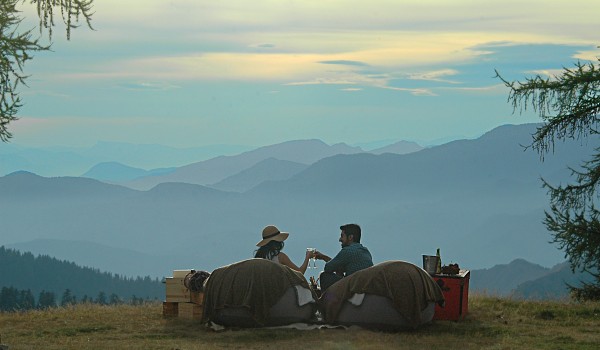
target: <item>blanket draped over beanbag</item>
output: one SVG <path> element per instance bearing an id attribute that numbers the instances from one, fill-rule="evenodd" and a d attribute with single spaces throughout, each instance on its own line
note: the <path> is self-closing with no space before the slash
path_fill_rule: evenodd
<path id="1" fill-rule="evenodd" d="M 253 325 L 260 326 L 269 324 L 270 313 L 272 309 L 290 289 L 296 290 L 292 298 L 284 298 L 293 302 L 298 307 L 299 298 L 296 286 L 302 287 L 310 291 L 310 287 L 303 275 L 283 265 L 264 259 L 255 258 L 242 261 L 216 269 L 211 274 L 205 286 L 205 297 L 203 313 L 203 320 L 208 321 L 214 320 L 221 312 L 229 310 L 242 310 L 251 320 Z M 313 294 L 308 296 L 312 299 L 316 299 Z M 280 310 L 280 304 L 275 308 Z M 240 317 L 238 313 L 233 316 Z"/>
<path id="2" fill-rule="evenodd" d="M 357 272 L 337 282 L 327 289 L 319 301 L 323 309 L 327 323 L 336 324 L 338 320 L 338 316 L 344 305 L 348 305 L 348 300 L 356 294 L 374 295 L 388 298 L 395 309 L 406 321 L 407 326 L 414 328 L 431 320 L 423 320 L 423 311 L 433 303 L 443 303 L 444 299 L 441 289 L 428 273 L 416 265 L 402 261 L 387 261 Z"/>

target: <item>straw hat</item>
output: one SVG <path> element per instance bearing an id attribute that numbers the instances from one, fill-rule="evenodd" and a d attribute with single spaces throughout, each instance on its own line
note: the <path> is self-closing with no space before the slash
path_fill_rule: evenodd
<path id="1" fill-rule="evenodd" d="M 273 240 L 281 242 L 287 239 L 289 235 L 289 233 L 285 232 L 281 232 L 277 227 L 272 225 L 268 225 L 263 229 L 262 234 L 262 240 L 256 244 L 257 246 L 261 247 L 267 244 L 268 242 Z"/>

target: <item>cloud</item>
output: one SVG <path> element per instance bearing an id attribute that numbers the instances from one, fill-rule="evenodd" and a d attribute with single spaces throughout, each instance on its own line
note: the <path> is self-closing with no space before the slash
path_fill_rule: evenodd
<path id="1" fill-rule="evenodd" d="M 175 85 L 165 82 L 133 82 L 128 83 L 124 83 L 118 84 L 118 86 L 127 89 L 131 90 L 150 91 L 162 91 L 180 88 L 179 86 Z"/>
<path id="2" fill-rule="evenodd" d="M 465 92 L 472 94 L 489 95 L 507 95 L 507 87 L 503 84 L 495 84 L 493 85 L 477 87 L 444 87 L 436 88 L 436 90 L 456 91 Z"/>
<path id="3" fill-rule="evenodd" d="M 287 85 L 338 84 L 406 91 L 415 95 L 435 95 L 431 86 L 422 86 L 426 82 L 453 84 L 466 83 L 462 67 L 498 58 L 495 54 L 502 49 L 513 47 L 523 52 L 521 45 L 533 43 L 586 43 L 593 36 L 566 24 L 576 20 L 581 26 L 594 26 L 597 19 L 585 10 L 586 6 L 564 6 L 558 1 L 548 0 L 549 6 L 524 5 L 515 0 L 486 4 L 464 0 L 449 2 L 438 0 L 376 1 L 367 3 L 359 1 L 294 2 L 285 6 L 275 1 L 255 1 L 201 2 L 190 0 L 167 2 L 156 0 L 132 0 L 124 4 L 116 0 L 102 0 L 95 9 L 98 31 L 86 33 L 85 47 L 102 47 L 102 53 L 117 52 L 115 56 L 98 55 L 101 61 L 90 60 L 70 72 L 47 69 L 37 76 L 64 82 L 98 80 L 115 81 L 120 87 L 133 90 L 162 90 L 176 88 L 186 82 L 234 81 L 256 83 L 270 82 Z M 592 50 L 578 52 L 579 57 L 591 57 L 599 52 Z M 153 35 L 152 46 L 145 45 L 150 28 Z M 403 87 L 391 86 L 391 80 L 403 80 Z M 515 7 L 523 10 L 515 14 Z"/>
<path id="4" fill-rule="evenodd" d="M 329 61 L 320 61 L 319 63 L 323 64 L 342 65 L 352 66 L 365 67 L 369 66 L 369 65 L 363 62 L 347 60 L 331 60 Z"/>
<path id="5" fill-rule="evenodd" d="M 597 62 L 600 58 L 600 50 L 598 48 L 591 50 L 587 50 L 581 51 L 574 55 L 574 58 L 581 60 Z"/>
<path id="6" fill-rule="evenodd" d="M 380 88 L 392 90 L 396 91 L 407 92 L 415 96 L 437 96 L 437 94 L 432 91 L 433 90 L 422 88 L 405 88 L 389 86 L 380 86 Z"/>
<path id="7" fill-rule="evenodd" d="M 455 84 L 458 84 L 459 82 L 447 79 L 443 79 L 443 77 L 456 75 L 460 72 L 454 69 L 443 69 L 439 70 L 409 74 L 409 79 L 414 80 L 422 80 L 440 82 Z"/>
<path id="8" fill-rule="evenodd" d="M 351 80 L 333 79 L 321 78 L 317 78 L 317 79 L 306 81 L 299 81 L 286 83 L 283 85 L 290 86 L 315 85 L 351 85 L 356 84 L 356 82 Z"/>
<path id="9" fill-rule="evenodd" d="M 542 77 L 546 77 L 551 78 L 562 75 L 565 71 L 562 69 L 541 69 L 539 70 L 533 70 L 525 72 L 527 75 L 532 76 L 536 76 L 538 75 Z"/>

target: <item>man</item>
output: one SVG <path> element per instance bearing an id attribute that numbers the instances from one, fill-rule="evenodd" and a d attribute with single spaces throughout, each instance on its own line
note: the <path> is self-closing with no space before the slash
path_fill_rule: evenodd
<path id="1" fill-rule="evenodd" d="M 373 266 L 372 256 L 368 249 L 360 243 L 361 235 L 361 229 L 359 225 L 355 224 L 348 224 L 340 226 L 341 232 L 339 242 L 341 243 L 342 249 L 333 259 L 328 256 L 317 251 L 314 258 L 325 261 L 324 271 L 320 275 L 320 279 L 321 291 L 325 291 L 330 286 L 344 277 L 348 276 L 357 271 Z"/>

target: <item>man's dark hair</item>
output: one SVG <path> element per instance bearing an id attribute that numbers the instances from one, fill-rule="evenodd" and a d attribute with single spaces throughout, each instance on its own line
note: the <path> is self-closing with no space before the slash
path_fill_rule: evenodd
<path id="1" fill-rule="evenodd" d="M 357 224 L 345 224 L 347 225 L 340 226 L 340 228 L 346 236 L 348 236 L 352 235 L 353 237 L 353 242 L 358 243 L 360 243 L 361 235 L 361 229 L 359 225 Z"/>

